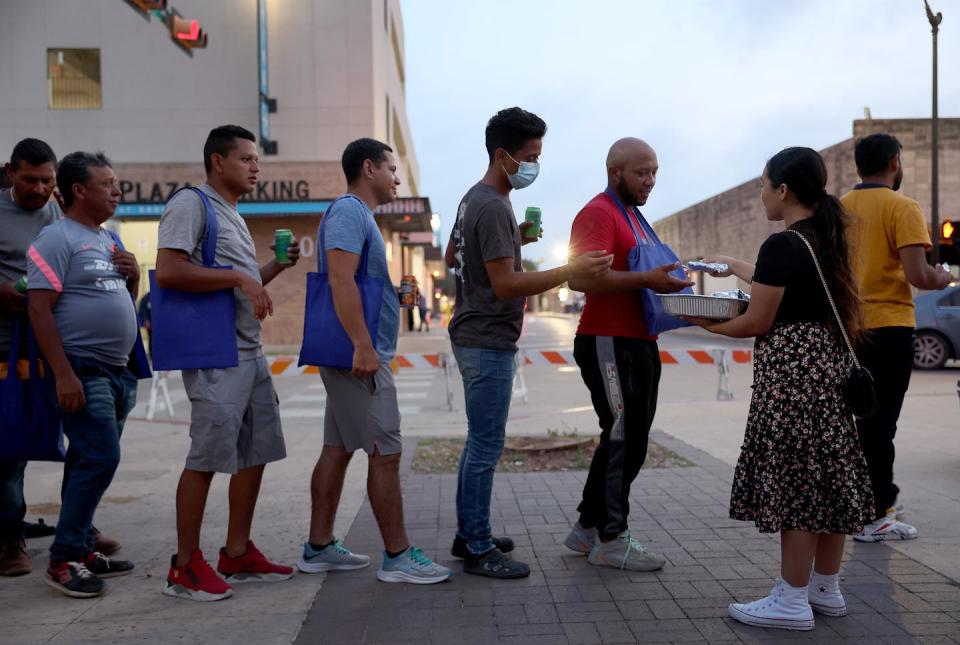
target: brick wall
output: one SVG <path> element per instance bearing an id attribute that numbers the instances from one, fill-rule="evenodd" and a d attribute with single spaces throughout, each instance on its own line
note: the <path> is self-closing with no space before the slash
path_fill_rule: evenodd
<path id="1" fill-rule="evenodd" d="M 740 185 L 655 222 L 653 226 L 662 240 L 673 248 L 684 262 L 713 254 L 729 255 L 753 261 L 761 245 L 770 234 L 783 230 L 783 223 L 767 221 L 759 198 L 760 188 L 758 176 Z M 895 119 L 891 120 L 854 121 L 853 127 L 854 137 L 820 151 L 828 168 L 828 191 L 840 196 L 858 182 L 853 155 L 855 137 L 877 132 L 885 132 L 895 135 L 903 145 L 902 158 L 905 174 L 901 191 L 918 202 L 929 219 L 931 154 L 930 119 Z M 940 119 L 940 219 L 960 220 L 960 119 Z"/>

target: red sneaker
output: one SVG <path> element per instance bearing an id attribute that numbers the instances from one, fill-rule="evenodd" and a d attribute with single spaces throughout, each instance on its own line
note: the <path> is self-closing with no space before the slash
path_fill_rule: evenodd
<path id="1" fill-rule="evenodd" d="M 259 582 L 257 581 L 274 582 L 286 580 L 294 576 L 294 568 L 270 562 L 256 547 L 252 541 L 248 541 L 246 554 L 235 558 L 227 557 L 225 548 L 221 548 L 219 561 L 217 569 L 226 579 L 230 583 Z"/>
<path id="2" fill-rule="evenodd" d="M 232 587 L 217 575 L 205 560 L 200 549 L 195 549 L 192 554 L 190 562 L 186 566 L 176 567 L 176 555 L 172 556 L 171 565 L 163 593 L 170 596 L 189 599 L 197 601 L 216 601 L 232 596 Z"/>

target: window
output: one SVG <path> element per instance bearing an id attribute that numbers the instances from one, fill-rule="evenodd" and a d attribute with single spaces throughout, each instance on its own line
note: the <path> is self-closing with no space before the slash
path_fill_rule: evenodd
<path id="1" fill-rule="evenodd" d="M 385 33 L 389 32 L 388 31 L 388 18 L 389 14 L 388 7 L 388 0 L 383 0 L 383 5 L 384 25 Z"/>
<path id="2" fill-rule="evenodd" d="M 937 303 L 938 307 L 960 307 L 960 289 L 957 289 L 950 294 L 940 299 Z"/>
<path id="3" fill-rule="evenodd" d="M 391 17 L 391 28 L 390 33 L 395 60 L 401 85 L 405 84 L 405 73 L 402 53 L 400 43 L 397 34 L 397 30 L 392 15 Z"/>
<path id="4" fill-rule="evenodd" d="M 47 49 L 48 65 L 49 109 L 102 109 L 100 49 Z"/>
<path id="5" fill-rule="evenodd" d="M 391 123 L 390 118 L 390 102 L 388 94 L 386 97 L 386 139 L 388 143 L 390 139 L 390 127 Z"/>

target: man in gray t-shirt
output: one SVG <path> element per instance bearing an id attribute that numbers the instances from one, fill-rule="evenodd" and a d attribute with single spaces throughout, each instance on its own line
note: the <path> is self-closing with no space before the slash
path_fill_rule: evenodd
<path id="1" fill-rule="evenodd" d="M 216 264 L 230 267 L 245 274 L 261 285 L 261 271 L 256 259 L 256 251 L 252 237 L 246 224 L 236 208 L 207 183 L 198 187 L 209 199 L 219 226 L 215 257 Z M 179 250 L 189 254 L 191 262 L 202 266 L 202 252 L 200 241 L 205 226 L 206 214 L 202 198 L 191 190 L 181 190 L 167 203 L 160 221 L 158 236 L 158 248 Z M 245 296 L 241 288 L 234 288 L 236 304 L 236 333 L 240 360 L 247 360 L 262 355 L 260 336 L 262 324 L 255 314 L 251 299 Z"/>
<path id="2" fill-rule="evenodd" d="M 204 200 L 192 190 L 179 192 L 167 205 L 160 221 L 156 277 L 158 287 L 203 293 L 233 288 L 236 299 L 236 334 L 240 360 L 238 366 L 221 369 L 194 369 L 182 371 L 184 385 L 191 402 L 191 446 L 177 491 L 177 553 L 173 555 L 164 591 L 166 595 L 195 600 L 218 600 L 232 595 L 231 582 L 286 580 L 294 574 L 293 568 L 271 562 L 250 541 L 251 525 L 265 464 L 286 457 L 277 397 L 260 342 L 260 321 L 272 312 L 272 302 L 264 286 L 299 259 L 299 244 L 294 240 L 288 249 L 290 264 L 282 265 L 275 260 L 258 266 L 252 236 L 237 209 L 238 199 L 254 190 L 259 169 L 255 135 L 238 126 L 221 126 L 211 131 L 203 148 L 207 182 L 198 188 L 209 198 L 219 227 L 214 260 L 233 269 L 208 268 L 202 265 L 201 238 L 206 218 Z M 214 473 L 231 474 L 230 519 L 225 546 L 220 550 L 217 575 L 205 561 L 199 546 L 204 507 Z M 151 312 L 154 328 L 162 320 L 159 310 Z"/>
<path id="3" fill-rule="evenodd" d="M 51 550 L 46 582 L 70 597 L 99 596 L 105 587 L 101 577 L 124 575 L 133 570 L 133 563 L 107 558 L 96 551 L 92 520 L 101 497 L 110 484 L 120 460 L 119 440 L 126 419 L 136 400 L 136 379 L 127 366 L 138 331 L 134 301 L 139 285 L 139 265 L 132 253 L 119 249 L 114 238 L 101 227 L 113 214 L 120 197 L 119 184 L 107 157 L 77 151 L 61 159 L 57 177 L 64 201 L 66 217 L 44 228 L 28 250 L 29 316 L 39 346 L 55 377 L 55 398 L 60 408 L 63 431 L 69 440 L 68 465 L 65 471 L 61 510 Z"/>
<path id="4" fill-rule="evenodd" d="M 6 377 L 11 335 L 15 321 L 19 318 L 23 335 L 27 325 L 25 294 L 18 290 L 17 284 L 26 274 L 26 254 L 28 246 L 42 229 L 63 214 L 52 196 L 56 178 L 56 158 L 54 152 L 45 142 L 30 138 L 19 141 L 2 173 L 12 187 L 0 191 L 0 378 Z M 23 541 L 23 520 L 27 509 L 23 493 L 23 479 L 26 462 L 0 461 L 0 576 L 24 575 L 33 569 Z M 20 345 L 25 350 L 26 342 Z"/>
<path id="5" fill-rule="evenodd" d="M 535 237 L 522 237 L 530 224 L 517 225 L 508 196 L 512 190 L 529 186 L 537 176 L 546 124 L 537 116 L 517 107 L 499 111 L 488 123 L 485 134 L 489 163 L 483 179 L 468 191 L 460 205 L 446 255 L 447 265 L 456 269 L 458 297 L 450 329 L 451 343 L 464 384 L 468 436 L 459 473 L 457 501 L 458 526 L 452 549 L 454 556 L 465 558 L 464 572 L 495 578 L 519 578 L 529 576 L 529 566 L 504 556 L 515 546 L 509 538 L 493 538 L 489 519 L 494 469 L 502 451 L 514 377 L 514 361 L 522 325 L 524 297 L 543 292 L 574 277 L 599 276 L 608 272 L 613 257 L 604 250 L 591 251 L 556 269 L 540 272 L 522 272 L 520 251 L 522 243 L 535 242 Z"/>

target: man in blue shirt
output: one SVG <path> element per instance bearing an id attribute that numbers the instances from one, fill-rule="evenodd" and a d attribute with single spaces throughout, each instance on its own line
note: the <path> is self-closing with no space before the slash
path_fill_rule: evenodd
<path id="1" fill-rule="evenodd" d="M 441 582 L 450 577 L 450 569 L 434 563 L 416 547 L 411 545 L 405 531 L 399 469 L 401 448 L 399 407 L 390 363 L 395 355 L 400 322 L 398 296 L 389 275 L 384 241 L 373 216 L 374 209 L 395 199 L 398 190 L 397 163 L 390 146 L 366 137 L 348 144 L 341 161 L 349 190 L 329 207 L 321 224 L 319 263 L 326 267 L 337 317 L 354 346 L 352 369 L 320 368 L 327 395 L 323 449 L 313 473 L 311 484 L 312 507 L 310 533 L 298 568 L 305 573 L 363 568 L 369 565 L 370 557 L 351 553 L 333 536 L 334 522 L 348 464 L 355 450 L 361 448 L 369 455 L 368 494 L 384 543 L 383 563 L 377 574 L 380 581 L 425 584 Z M 376 338 L 371 338 L 365 323 L 363 305 L 355 279 L 365 252 L 367 256 L 367 276 L 384 278 Z"/>

